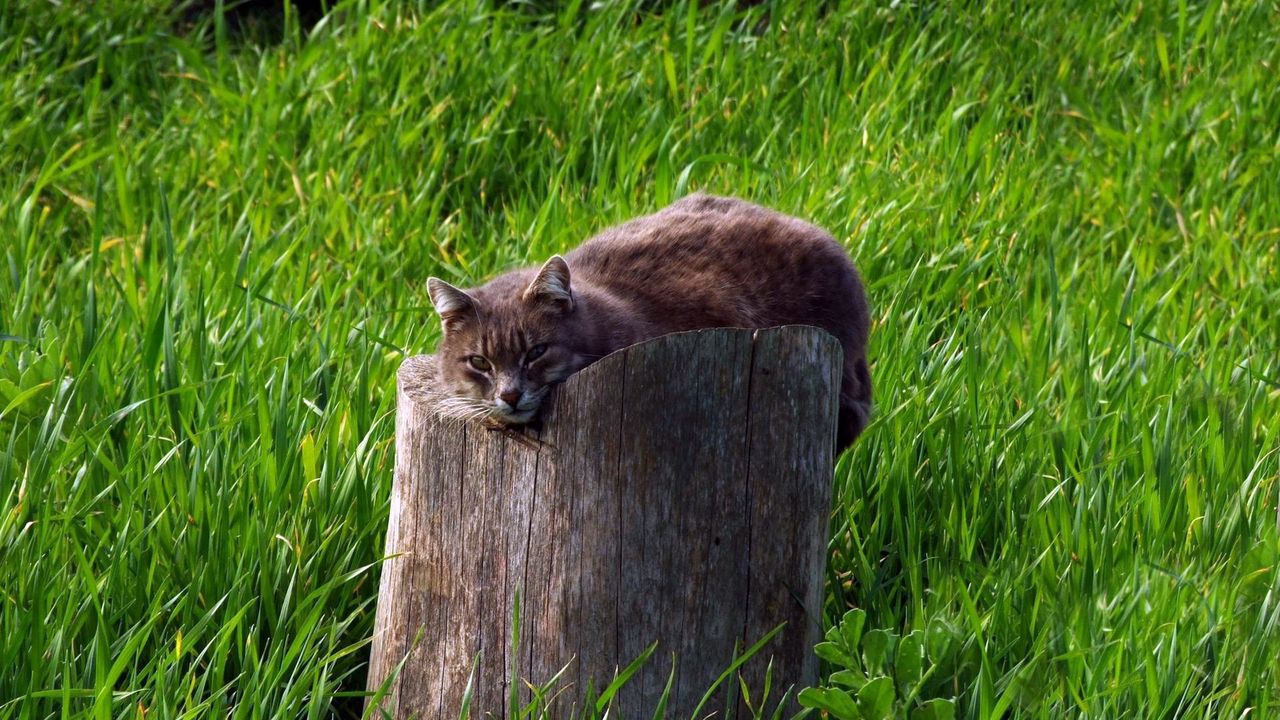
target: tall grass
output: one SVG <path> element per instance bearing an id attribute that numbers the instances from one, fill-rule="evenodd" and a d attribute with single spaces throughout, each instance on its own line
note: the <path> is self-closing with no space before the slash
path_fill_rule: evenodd
<path id="1" fill-rule="evenodd" d="M 826 616 L 833 623 L 855 606 L 871 628 L 927 632 L 936 664 L 919 697 L 955 697 L 962 716 L 1265 717 L 1280 711 L 1277 496 L 1280 489 L 1280 42 L 1274 5 L 1185 0 L 1110 4 L 768 3 L 755 6 L 569 2 L 550 10 L 539 4 L 344 2 L 306 34 L 290 16 L 278 44 L 244 43 L 216 15 L 187 28 L 163 4 L 18 2 L 0 10 L 0 717 L 306 717 L 358 715 L 390 481 L 394 370 L 406 354 L 430 350 L 439 335 L 422 286 L 432 273 L 464 284 L 570 247 L 604 225 L 653 209 L 693 189 L 740 195 L 816 221 L 845 243 L 867 278 L 876 321 L 872 345 L 879 415 L 838 468 Z"/>

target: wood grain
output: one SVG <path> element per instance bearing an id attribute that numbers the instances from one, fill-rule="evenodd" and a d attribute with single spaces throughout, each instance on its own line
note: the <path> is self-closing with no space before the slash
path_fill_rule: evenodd
<path id="1" fill-rule="evenodd" d="M 736 653 L 782 622 L 788 627 L 741 671 L 757 686 L 771 657 L 775 686 L 812 684 L 824 571 L 841 358 L 837 341 L 819 329 L 799 326 L 761 330 L 718 329 L 664 336 L 613 354 L 571 378 L 551 396 L 541 432 L 521 441 L 506 433 L 443 418 L 431 409 L 439 398 L 433 357 L 408 358 L 399 372 L 396 466 L 368 683 L 373 692 L 402 664 L 380 708 L 394 717 L 456 718 L 467 686 L 472 687 L 471 717 L 507 718 L 512 694 L 522 703 L 529 699 L 526 683 L 543 684 L 563 670 L 552 717 L 574 713 L 590 686 L 600 692 L 618 671 L 656 641 L 657 651 L 619 696 L 613 717 L 650 717 L 675 662 L 669 717 L 687 717 Z M 705 706 L 701 715 L 732 713 L 737 704 L 737 680 Z M 512 644 L 516 593 L 521 603 L 519 647 Z"/>

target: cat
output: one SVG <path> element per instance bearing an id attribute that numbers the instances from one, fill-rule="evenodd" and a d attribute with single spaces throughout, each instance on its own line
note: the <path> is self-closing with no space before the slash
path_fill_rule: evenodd
<path id="1" fill-rule="evenodd" d="M 442 411 L 519 426 L 534 420 L 551 387 L 612 351 L 667 333 L 717 327 L 759 328 L 793 324 L 815 325 L 833 334 L 842 346 L 844 358 L 836 450 L 850 446 L 866 427 L 871 409 L 872 387 L 866 355 L 870 318 L 863 282 L 843 248 L 828 233 L 813 225 L 742 200 L 698 193 L 684 198 L 658 212 L 603 231 L 564 256 L 553 256 L 540 267 L 510 271 L 473 290 L 462 290 L 434 276 L 428 280 L 429 295 L 445 331 L 438 352 L 445 395 Z"/>

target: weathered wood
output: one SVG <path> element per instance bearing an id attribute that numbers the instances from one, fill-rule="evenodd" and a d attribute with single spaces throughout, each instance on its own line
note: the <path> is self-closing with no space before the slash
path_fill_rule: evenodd
<path id="1" fill-rule="evenodd" d="M 676 662 L 669 717 L 688 717 L 706 690 L 740 652 L 781 622 L 788 625 L 741 673 L 757 687 L 771 658 L 775 687 L 814 682 L 818 668 L 811 650 L 818 637 L 841 360 L 837 341 L 816 327 L 790 327 L 761 330 L 719 329 L 665 336 L 615 353 L 577 374 L 553 394 L 537 444 L 474 424 L 445 419 L 434 413 L 434 358 L 410 357 L 400 369 L 395 479 L 368 684 L 373 691 L 404 661 L 381 707 L 395 717 L 456 718 L 470 678 L 473 717 L 507 717 L 510 694 L 527 699 L 526 681 L 540 685 L 566 667 L 553 716 L 568 716 L 592 684 L 597 692 L 655 640 L 659 648 L 620 695 L 614 717 L 650 717 Z M 737 704 L 737 680 L 703 709 L 721 715 Z M 522 605 L 520 645 L 512 655 L 513 608 L 518 591 Z"/>

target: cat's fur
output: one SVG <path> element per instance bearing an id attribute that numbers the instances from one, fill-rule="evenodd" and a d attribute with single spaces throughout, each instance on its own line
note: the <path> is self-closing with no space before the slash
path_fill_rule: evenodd
<path id="1" fill-rule="evenodd" d="M 667 333 L 715 327 L 757 328 L 793 324 L 815 325 L 837 337 L 845 353 L 837 446 L 846 447 L 863 431 L 870 412 L 872 388 L 865 352 L 870 321 L 863 284 L 843 248 L 827 233 L 809 223 L 736 199 L 693 194 L 658 212 L 603 231 L 562 258 L 553 256 L 543 267 L 510 271 L 475 289 L 463 291 L 435 277 L 428 282 L 431 299 L 442 319 L 445 334 L 439 350 L 442 378 L 449 396 L 444 409 L 467 415 L 485 416 L 510 424 L 524 424 L 533 418 L 551 386 L 613 351 Z M 541 345 L 546 349 L 536 358 L 528 353 Z"/>

